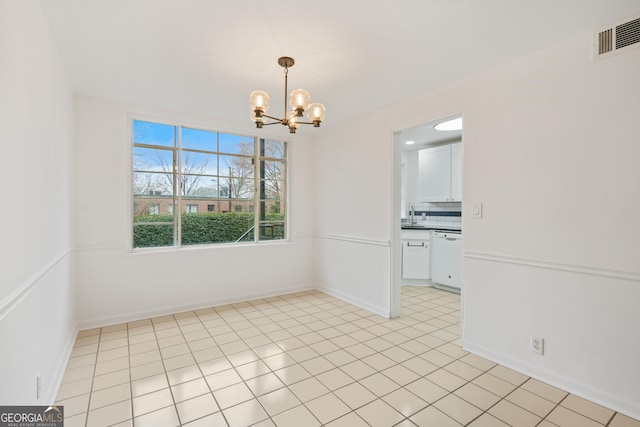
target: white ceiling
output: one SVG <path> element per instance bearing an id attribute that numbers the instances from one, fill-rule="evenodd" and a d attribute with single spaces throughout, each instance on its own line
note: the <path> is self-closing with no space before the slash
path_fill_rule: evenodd
<path id="1" fill-rule="evenodd" d="M 266 90 L 272 97 L 272 115 L 281 115 L 283 102 L 283 72 L 276 59 L 283 55 L 295 57 L 296 63 L 289 73 L 289 88 L 307 88 L 314 101 L 325 103 L 328 113 L 322 127 L 330 127 L 519 57 L 640 12 L 640 0 L 375 0 L 363 1 L 325 0 L 316 2 L 275 0 L 40 0 L 75 92 L 208 116 L 217 122 L 249 120 L 248 95 L 254 89 Z"/>

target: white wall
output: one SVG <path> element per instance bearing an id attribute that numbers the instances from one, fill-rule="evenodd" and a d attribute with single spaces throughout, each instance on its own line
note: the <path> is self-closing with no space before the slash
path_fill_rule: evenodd
<path id="1" fill-rule="evenodd" d="M 380 266 L 364 245 L 336 248 L 323 246 L 322 234 L 354 234 L 377 242 L 390 239 L 390 219 L 400 220 L 399 172 L 393 173 L 389 162 L 393 131 L 463 112 L 463 225 L 465 258 L 463 268 L 463 347 L 640 419 L 640 343 L 637 339 L 640 313 L 635 306 L 640 299 L 640 260 L 635 242 L 640 241 L 640 222 L 634 220 L 640 210 L 640 167 L 640 119 L 640 49 L 595 63 L 590 60 L 591 34 L 586 34 L 557 46 L 392 107 L 332 132 L 331 137 L 318 143 L 318 228 L 320 235 L 318 285 L 374 307 L 390 303 L 382 289 L 399 282 L 399 256 L 392 249 L 392 279 Z M 530 335 L 545 337 L 546 353 L 542 357 L 529 353 Z M 467 212 L 472 202 L 484 203 L 484 220 L 472 220 Z M 393 227 L 391 234 L 395 248 L 398 232 Z M 328 250 L 339 251 L 342 256 L 328 256 Z M 395 150 L 395 163 L 400 167 L 400 153 Z"/>
<path id="2" fill-rule="evenodd" d="M 0 179 L 4 184 L 1 218 L 4 225 L 0 245 L 0 362 L 0 401 L 3 405 L 18 404 L 28 405 L 53 403 L 75 335 L 74 299 L 72 283 L 71 188 L 73 155 L 72 138 L 73 123 L 71 91 L 38 2 L 2 0 L 0 4 L 0 122 L 2 126 L 2 158 L 0 168 Z M 41 398 L 36 398 L 36 377 L 41 375 Z"/>
<path id="3" fill-rule="evenodd" d="M 388 128 L 385 114 L 378 114 L 353 122 L 348 126 L 335 128 L 319 136 L 316 146 L 316 228 L 318 239 L 316 250 L 316 286 L 324 291 L 385 316 L 389 316 L 390 298 L 390 247 L 391 215 L 389 200 L 391 183 L 389 178 L 392 162 L 392 147 L 390 142 L 394 134 Z"/>
<path id="4" fill-rule="evenodd" d="M 151 252 L 131 253 L 127 246 L 131 238 L 130 219 L 131 205 L 129 184 L 131 146 L 128 114 L 133 113 L 160 120 L 167 119 L 184 124 L 207 127 L 222 131 L 255 134 L 255 129 L 217 125 L 206 117 L 195 117 L 79 95 L 75 97 L 76 181 L 76 220 L 78 319 L 82 328 L 120 322 L 183 310 L 222 304 L 312 288 L 314 284 L 313 244 L 314 220 L 312 143 L 301 133 L 291 144 L 290 175 L 290 242 L 264 243 L 257 245 L 230 245 L 173 249 Z"/>

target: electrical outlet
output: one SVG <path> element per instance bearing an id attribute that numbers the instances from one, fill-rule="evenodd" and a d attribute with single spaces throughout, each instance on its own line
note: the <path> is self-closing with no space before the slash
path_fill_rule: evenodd
<path id="1" fill-rule="evenodd" d="M 41 375 L 39 374 L 36 379 L 36 399 L 39 400 L 40 400 L 41 396 L 41 390 L 42 386 Z"/>
<path id="2" fill-rule="evenodd" d="M 537 337 L 531 336 L 530 346 L 530 350 L 531 352 L 536 354 L 543 355 L 544 353 L 544 338 Z"/>

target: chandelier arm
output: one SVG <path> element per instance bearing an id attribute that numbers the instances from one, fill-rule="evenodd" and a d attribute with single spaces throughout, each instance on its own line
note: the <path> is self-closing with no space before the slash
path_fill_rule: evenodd
<path id="1" fill-rule="evenodd" d="M 282 122 L 282 119 L 280 118 L 275 117 L 264 114 L 262 114 L 262 117 L 264 117 L 274 120 L 279 121 L 277 122 Z"/>
<path id="2" fill-rule="evenodd" d="M 285 80 L 284 99 L 284 109 L 283 109 L 285 117 L 286 118 L 287 108 L 287 104 L 288 84 L 288 67 L 285 66 L 284 75 L 285 73 Z"/>
<path id="3" fill-rule="evenodd" d="M 277 124 L 282 124 L 282 122 L 278 121 L 274 122 L 266 123 L 262 123 L 263 126 L 265 126 Z"/>

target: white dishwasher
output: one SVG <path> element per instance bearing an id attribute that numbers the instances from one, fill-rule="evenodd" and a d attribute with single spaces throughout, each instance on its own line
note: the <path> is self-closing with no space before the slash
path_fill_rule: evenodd
<path id="1" fill-rule="evenodd" d="M 461 232 L 453 231 L 434 231 L 432 235 L 431 274 L 431 280 L 439 287 L 457 292 L 461 290 L 462 245 L 462 236 Z"/>

